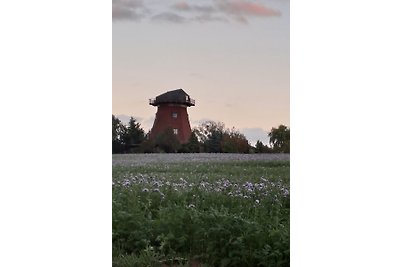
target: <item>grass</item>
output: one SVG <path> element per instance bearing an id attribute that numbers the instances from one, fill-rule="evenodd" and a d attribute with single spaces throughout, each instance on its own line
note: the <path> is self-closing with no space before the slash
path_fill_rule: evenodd
<path id="1" fill-rule="evenodd" d="M 289 161 L 251 161 L 245 162 L 231 161 L 227 162 L 174 163 L 144 164 L 140 166 L 113 166 L 113 267 L 131 266 L 289 266 L 289 213 L 290 209 L 289 178 Z"/>

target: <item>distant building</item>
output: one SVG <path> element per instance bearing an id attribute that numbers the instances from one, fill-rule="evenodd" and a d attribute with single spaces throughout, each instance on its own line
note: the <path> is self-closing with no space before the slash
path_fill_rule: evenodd
<path id="1" fill-rule="evenodd" d="M 190 125 L 187 111 L 187 107 L 195 106 L 195 100 L 190 97 L 183 89 L 176 89 L 178 90 L 169 91 L 154 98 L 149 100 L 149 104 L 153 106 L 157 106 L 157 111 L 154 123 L 152 128 L 150 132 L 150 139 L 155 137 L 168 129 L 172 129 L 173 132 L 176 136 L 180 143 L 188 143 L 191 133 L 191 129 Z"/>

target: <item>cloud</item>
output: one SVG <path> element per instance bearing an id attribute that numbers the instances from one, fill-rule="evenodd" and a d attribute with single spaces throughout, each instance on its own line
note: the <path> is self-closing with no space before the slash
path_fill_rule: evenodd
<path id="1" fill-rule="evenodd" d="M 146 131 L 144 132 L 148 132 L 152 128 L 155 118 L 155 116 L 150 116 L 152 117 L 149 117 L 145 119 L 140 120 L 139 123 L 140 121 L 142 128 Z"/>
<path id="2" fill-rule="evenodd" d="M 228 22 L 230 21 L 226 18 L 221 16 L 215 16 L 208 14 L 204 14 L 202 15 L 196 16 L 191 20 L 203 23 L 204 22 L 214 22 L 212 21 L 219 22 Z"/>
<path id="3" fill-rule="evenodd" d="M 187 11 L 191 10 L 191 6 L 185 2 L 179 2 L 175 3 L 173 6 L 172 4 L 172 8 L 177 9 L 175 10 Z"/>
<path id="4" fill-rule="evenodd" d="M 246 16 L 264 17 L 279 16 L 282 14 L 279 11 L 272 9 L 261 4 L 249 2 L 250 1 L 240 1 L 238 0 L 234 1 L 218 0 L 217 3 L 218 9 L 227 14 L 241 17 Z"/>
<path id="5" fill-rule="evenodd" d="M 187 14 L 185 15 L 189 15 L 189 19 L 186 20 L 188 21 L 201 22 L 201 23 L 206 22 L 229 22 L 227 18 L 220 16 L 214 15 L 214 14 L 219 11 L 214 6 L 208 5 L 199 5 L 189 4 L 186 2 L 182 1 L 176 3 L 171 6 L 171 8 L 178 12 L 181 12 Z"/>
<path id="6" fill-rule="evenodd" d="M 185 21 L 206 22 L 224 22 L 235 21 L 240 23 L 247 24 L 249 19 L 255 17 L 264 18 L 268 17 L 281 16 L 280 12 L 261 4 L 243 0 L 235 0 L 231 1 L 225 0 L 214 0 L 212 5 L 202 5 L 190 4 L 185 1 L 180 1 L 170 6 L 175 12 L 179 12 L 183 14 L 188 15 L 188 19 Z"/>
<path id="7" fill-rule="evenodd" d="M 145 118 L 134 116 L 133 116 L 136 121 L 140 123 L 141 127 L 143 128 L 145 132 L 149 131 L 153 125 L 153 124 L 155 117 L 153 116 Z M 128 125 L 129 121 L 131 116 L 129 115 L 124 114 L 116 115 L 116 116 L 124 125 Z"/>
<path id="8" fill-rule="evenodd" d="M 145 7 L 143 0 L 112 0 L 112 14 L 113 22 L 124 20 L 137 21 L 148 18 L 153 21 L 166 22 L 178 24 L 189 22 L 205 23 L 206 22 L 229 22 L 234 21 L 240 23 L 247 24 L 252 17 L 264 18 L 277 16 L 281 15 L 280 11 L 275 10 L 260 3 L 248 0 L 214 0 L 206 4 L 195 4 L 185 1 L 178 1 L 171 5 L 163 1 L 156 4 L 155 2 L 147 2 Z M 157 15 L 148 17 L 152 13 Z M 154 13 L 155 9 L 159 12 Z M 147 6 L 149 4 L 150 10 Z"/>
<path id="9" fill-rule="evenodd" d="M 121 115 L 116 115 L 117 118 L 120 119 L 121 122 L 125 125 L 127 125 L 129 123 L 131 116 L 130 116 L 123 114 L 119 114 Z M 138 117 L 132 116 L 135 120 L 139 122 L 143 120 L 142 118 Z"/>
<path id="10" fill-rule="evenodd" d="M 251 145 L 255 145 L 258 140 L 260 140 L 264 145 L 268 144 L 269 141 L 268 132 L 264 130 L 261 128 L 243 128 L 238 130 L 242 133 L 243 133 L 251 144 Z"/>
<path id="11" fill-rule="evenodd" d="M 127 20 L 138 21 L 142 18 L 147 11 L 147 10 L 143 4 L 143 1 L 139 0 L 113 0 L 112 3 L 112 17 L 113 21 L 123 20 Z"/>
<path id="12" fill-rule="evenodd" d="M 212 13 L 217 11 L 216 8 L 210 5 L 189 5 L 188 3 L 181 1 L 183 2 L 178 2 L 171 6 L 174 9 L 180 11 L 190 11 L 206 13 Z"/>
<path id="13" fill-rule="evenodd" d="M 141 0 L 113 0 L 112 3 L 114 5 L 124 6 L 130 8 L 138 8 L 143 7 L 143 1 Z"/>
<path id="14" fill-rule="evenodd" d="M 137 13 L 133 10 L 125 9 L 127 8 L 117 7 L 113 7 L 112 13 L 112 17 L 113 21 L 122 20 L 131 20 L 138 21 L 141 17 L 141 15 Z"/>
<path id="15" fill-rule="evenodd" d="M 169 22 L 178 24 L 183 23 L 186 21 L 186 18 L 184 17 L 171 12 L 165 12 L 161 13 L 152 17 L 152 20 L 162 22 Z"/>

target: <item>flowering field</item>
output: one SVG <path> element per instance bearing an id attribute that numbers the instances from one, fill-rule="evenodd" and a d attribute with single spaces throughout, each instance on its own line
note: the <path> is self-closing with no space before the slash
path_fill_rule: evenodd
<path id="1" fill-rule="evenodd" d="M 234 153 L 236 154 L 223 153 L 225 154 L 217 153 L 176 153 L 172 154 L 119 154 L 113 155 L 113 166 L 117 165 L 132 166 L 141 166 L 145 165 L 154 164 L 185 163 L 204 163 L 240 161 L 289 161 L 289 154 L 242 154 Z"/>
<path id="2" fill-rule="evenodd" d="M 289 170 L 290 166 L 288 155 L 244 155 L 214 154 L 152 154 L 148 155 L 113 155 L 113 267 L 126 266 L 289 266 L 289 217 L 290 205 Z"/>

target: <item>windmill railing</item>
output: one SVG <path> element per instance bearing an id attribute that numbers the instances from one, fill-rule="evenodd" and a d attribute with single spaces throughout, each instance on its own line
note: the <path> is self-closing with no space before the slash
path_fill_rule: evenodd
<path id="1" fill-rule="evenodd" d="M 178 103 L 183 104 L 189 104 L 194 106 L 195 104 L 195 100 L 193 99 L 188 99 L 185 101 L 157 101 L 156 98 L 151 98 L 153 99 L 149 99 L 149 104 L 152 105 L 156 105 L 162 103 L 175 103 L 180 104 Z"/>

